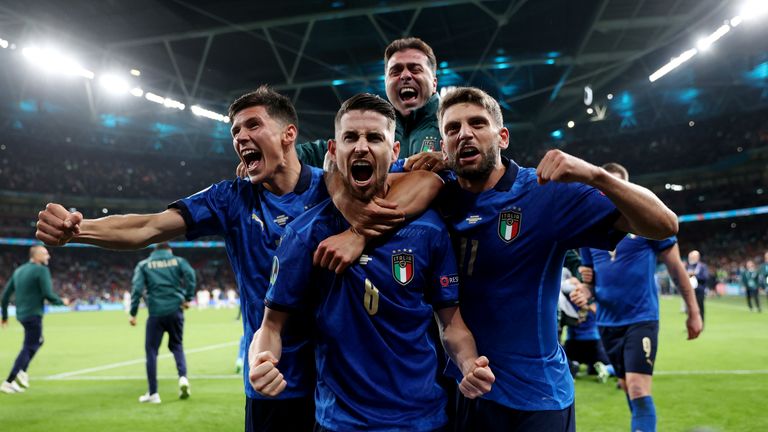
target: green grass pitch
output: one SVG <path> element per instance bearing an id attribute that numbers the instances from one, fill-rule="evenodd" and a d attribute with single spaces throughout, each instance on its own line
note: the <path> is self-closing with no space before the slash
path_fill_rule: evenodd
<path id="1" fill-rule="evenodd" d="M 30 367 L 31 387 L 25 394 L 0 395 L 0 429 L 11 431 L 140 431 L 183 430 L 187 431 L 242 430 L 244 399 L 241 379 L 233 373 L 241 324 L 235 321 L 235 309 L 187 311 L 185 339 L 192 397 L 185 401 L 178 400 L 174 362 L 164 345 L 158 362 L 159 388 L 163 403 L 159 405 L 141 405 L 136 399 L 146 391 L 143 352 L 145 310 L 140 312 L 140 325 L 134 328 L 128 325 L 127 315 L 121 312 L 72 313 L 46 316 L 44 322 L 45 343 Z M 697 341 L 685 341 L 684 315 L 679 312 L 680 302 L 677 298 L 663 298 L 660 345 L 653 388 L 657 409 L 659 431 L 766 431 L 768 425 L 768 314 L 749 314 L 742 298 L 709 299 L 707 303 L 707 324 L 703 336 Z M 623 431 L 629 429 L 629 414 L 623 394 L 615 388 L 615 380 L 601 385 L 586 375 L 576 380 L 577 431 Z M 21 344 L 22 328 L 12 318 L 9 327 L 0 332 L 0 376 L 5 377 Z"/>

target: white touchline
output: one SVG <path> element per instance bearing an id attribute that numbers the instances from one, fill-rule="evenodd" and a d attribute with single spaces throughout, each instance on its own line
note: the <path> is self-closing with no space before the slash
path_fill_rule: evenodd
<path id="1" fill-rule="evenodd" d="M 768 374 L 768 370 L 694 370 L 688 371 L 682 370 L 680 371 L 653 371 L 654 375 L 665 375 L 669 376 L 680 375 L 757 375 Z"/>
<path id="2" fill-rule="evenodd" d="M 145 381 L 147 376 L 124 376 L 118 375 L 116 376 L 84 376 L 62 377 L 50 376 L 38 378 L 42 381 L 125 381 L 131 381 L 136 380 Z M 190 375 L 187 377 L 191 380 L 234 380 L 243 381 L 243 374 L 217 375 L 210 375 L 202 374 L 200 375 Z M 157 377 L 158 380 L 177 380 L 179 376 L 173 375 L 162 375 Z"/>
<path id="3" fill-rule="evenodd" d="M 138 359 L 90 368 L 69 372 L 52 375 L 45 377 L 40 377 L 43 379 L 55 380 L 89 373 L 112 369 L 135 364 L 140 364 L 146 362 L 145 358 Z M 219 344 L 187 350 L 185 350 L 185 354 L 190 354 L 223 348 L 232 346 L 239 345 L 239 342 L 229 342 L 225 343 Z M 158 359 L 172 358 L 171 353 L 158 355 Z"/>

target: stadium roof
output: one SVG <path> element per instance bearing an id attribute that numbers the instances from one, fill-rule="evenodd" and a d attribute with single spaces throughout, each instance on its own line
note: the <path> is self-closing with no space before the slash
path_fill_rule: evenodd
<path id="1" fill-rule="evenodd" d="M 141 77 L 131 79 L 147 91 L 222 113 L 233 98 L 265 82 L 291 96 L 299 109 L 302 134 L 306 139 L 330 135 L 332 117 L 341 100 L 362 90 L 383 94 L 383 48 L 393 39 L 407 35 L 419 36 L 431 45 L 439 58 L 439 87 L 470 84 L 483 88 L 502 101 L 505 119 L 513 130 L 534 139 L 560 139 L 579 130 L 584 136 L 714 115 L 725 110 L 747 110 L 768 104 L 768 25 L 743 23 L 710 50 L 653 84 L 647 79 L 651 73 L 738 14 L 742 1 L 700 0 L 536 0 L 496 1 L 474 0 L 405 1 L 285 0 L 277 2 L 233 1 L 134 0 L 130 2 L 77 0 L 0 3 L 0 38 L 14 42 L 18 47 L 52 43 L 77 55 L 82 64 L 98 72 L 140 70 Z M 67 99 L 68 103 L 78 103 L 96 119 L 105 114 L 130 117 L 150 116 L 161 108 L 138 103 L 118 105 L 87 86 L 80 99 Z M 23 72 L 5 72 L 5 91 L 17 103 L 22 103 L 37 81 Z M 593 88 L 592 114 L 587 114 L 583 99 L 586 84 Z M 574 121 L 578 128 L 569 131 L 567 121 Z M 605 113 L 605 122 L 594 122 Z"/>

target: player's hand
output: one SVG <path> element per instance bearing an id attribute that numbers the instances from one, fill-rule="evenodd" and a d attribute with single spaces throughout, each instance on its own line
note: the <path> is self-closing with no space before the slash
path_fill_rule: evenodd
<path id="1" fill-rule="evenodd" d="M 404 165 L 404 169 L 407 171 L 426 170 L 434 172 L 438 172 L 444 170 L 446 167 L 446 162 L 443 153 L 439 151 L 426 151 L 408 157 Z"/>
<path id="2" fill-rule="evenodd" d="M 686 321 L 686 326 L 688 334 L 688 340 L 692 340 L 697 338 L 703 330 L 703 321 L 701 315 L 698 311 L 693 314 L 689 311 L 687 320 Z"/>
<path id="3" fill-rule="evenodd" d="M 542 185 L 552 181 L 567 183 L 578 182 L 586 184 L 590 184 L 599 174 L 600 168 L 581 159 L 558 150 L 550 150 L 545 155 L 540 162 L 536 170 L 537 178 L 538 183 Z"/>
<path id="4" fill-rule="evenodd" d="M 579 265 L 578 270 L 582 278 L 583 283 L 588 284 L 592 284 L 594 280 L 594 272 L 592 268 L 584 266 L 580 266 Z"/>
<path id="5" fill-rule="evenodd" d="M 236 176 L 239 178 L 247 178 L 248 174 L 246 166 L 245 166 L 241 161 L 236 168 Z"/>
<path id="6" fill-rule="evenodd" d="M 329 269 L 337 274 L 342 273 L 347 267 L 355 262 L 361 255 L 366 243 L 364 237 L 356 233 L 352 230 L 347 230 L 339 234 L 330 237 L 322 241 L 318 246 L 313 256 L 313 265 Z"/>
<path id="7" fill-rule="evenodd" d="M 137 320 L 135 316 L 131 316 L 129 319 L 129 324 L 132 326 L 136 326 Z"/>
<path id="8" fill-rule="evenodd" d="M 1 321 L 0 322 L 0 327 L 5 328 L 8 326 L 8 322 L 7 320 L 3 320 Z"/>
<path id="9" fill-rule="evenodd" d="M 190 304 L 189 301 L 184 301 L 181 305 L 182 310 L 186 310 L 190 308 Z"/>
<path id="10" fill-rule="evenodd" d="M 71 240 L 74 236 L 80 233 L 80 224 L 84 218 L 80 212 L 70 212 L 61 205 L 53 203 L 49 203 L 44 210 L 38 213 L 38 218 L 36 234 L 37 239 L 50 246 L 60 246 L 65 244 Z"/>
<path id="11" fill-rule="evenodd" d="M 571 292 L 569 296 L 571 301 L 575 304 L 580 308 L 584 307 L 588 305 L 589 300 L 592 296 L 587 287 L 582 284 L 578 284 L 575 289 Z"/>
<path id="12" fill-rule="evenodd" d="M 377 237 L 391 230 L 400 224 L 405 221 L 405 213 L 397 208 L 397 204 L 378 197 L 364 203 L 354 198 L 340 199 L 338 203 L 334 197 L 334 202 L 346 220 L 347 220 L 357 233 L 370 238 Z"/>
<path id="13" fill-rule="evenodd" d="M 489 362 L 488 358 L 484 356 L 479 356 L 474 362 L 473 368 L 471 372 L 465 375 L 459 385 L 459 389 L 463 395 L 469 399 L 473 399 L 482 396 L 490 391 L 495 380 L 495 377 L 489 366 Z"/>
<path id="14" fill-rule="evenodd" d="M 255 355 L 250 361 L 250 367 L 249 380 L 255 391 L 264 396 L 274 397 L 278 395 L 286 388 L 287 384 L 282 373 L 277 368 L 278 360 L 271 351 L 264 351 Z"/>

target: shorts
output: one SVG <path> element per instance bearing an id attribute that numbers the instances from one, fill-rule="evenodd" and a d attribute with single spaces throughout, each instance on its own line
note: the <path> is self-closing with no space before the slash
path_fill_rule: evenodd
<path id="1" fill-rule="evenodd" d="M 659 326 L 658 321 L 647 321 L 624 326 L 612 327 L 599 327 L 601 337 L 604 347 L 615 370 L 616 376 L 623 379 L 627 372 L 652 375 L 658 346 L 658 338 Z"/>
<path id="2" fill-rule="evenodd" d="M 482 398 L 468 399 L 459 393 L 458 398 L 458 411 L 456 421 L 456 430 L 466 432 L 575 432 L 576 428 L 575 417 L 575 409 L 573 404 L 563 410 L 541 411 L 524 411 L 511 408 Z"/>
<path id="3" fill-rule="evenodd" d="M 313 432 L 315 421 L 314 417 L 315 413 L 314 397 L 311 395 L 306 397 L 286 399 L 254 399 L 246 397 L 245 416 L 245 432 Z"/>

